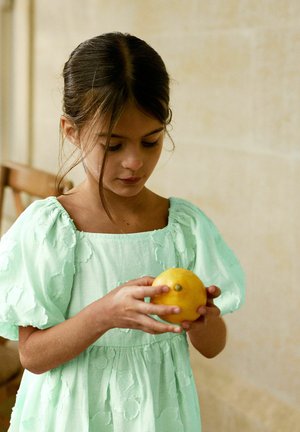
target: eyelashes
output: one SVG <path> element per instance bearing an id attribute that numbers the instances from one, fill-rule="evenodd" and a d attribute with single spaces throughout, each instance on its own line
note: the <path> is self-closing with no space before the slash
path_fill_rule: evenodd
<path id="1" fill-rule="evenodd" d="M 118 151 L 120 148 L 121 150 L 122 144 L 115 144 L 117 145 L 109 146 L 108 145 L 107 151 L 112 152 Z M 105 146 L 104 147 L 105 149 Z"/>
<path id="2" fill-rule="evenodd" d="M 141 144 L 144 148 L 152 148 L 157 146 L 159 142 L 159 140 L 155 140 L 157 141 L 151 141 L 153 142 L 147 141 L 142 141 Z M 115 152 L 121 149 L 122 149 L 123 146 L 122 143 L 118 143 L 120 144 L 110 145 L 107 149 L 107 151 L 111 152 Z M 102 144 L 102 145 L 104 148 L 105 150 L 105 144 Z"/>
<path id="3" fill-rule="evenodd" d="M 159 140 L 157 140 L 152 142 L 143 141 L 142 144 L 145 148 L 151 148 L 156 146 L 157 144 L 158 146 Z"/>

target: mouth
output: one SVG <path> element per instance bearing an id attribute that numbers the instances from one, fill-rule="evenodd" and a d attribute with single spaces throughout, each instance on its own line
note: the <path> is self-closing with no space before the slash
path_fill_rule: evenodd
<path id="1" fill-rule="evenodd" d="M 139 183 L 142 178 L 143 177 L 136 177 L 132 176 L 132 177 L 123 178 L 119 178 L 120 181 L 125 184 L 134 184 L 132 185 Z"/>

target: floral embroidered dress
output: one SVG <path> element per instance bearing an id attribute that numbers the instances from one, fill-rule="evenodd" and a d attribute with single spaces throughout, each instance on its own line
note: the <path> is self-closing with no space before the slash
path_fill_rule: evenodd
<path id="1" fill-rule="evenodd" d="M 54 196 L 32 203 L 3 237 L 0 243 L 0 335 L 14 340 L 18 340 L 18 326 L 30 325 L 42 329 L 54 326 L 73 316 L 86 306 L 126 281 L 147 275 L 155 276 L 170 267 L 182 267 L 194 271 L 206 285 L 214 284 L 222 288 L 222 296 L 215 301 L 224 315 L 240 307 L 244 300 L 244 277 L 240 265 L 232 252 L 226 245 L 212 222 L 193 204 L 178 198 L 170 198 L 168 225 L 164 228 L 152 231 L 128 234 L 112 234 L 81 232 L 76 227 L 66 211 Z M 11 419 L 10 432 L 164 432 L 168 431 L 185 432 L 199 432 L 201 428 L 197 394 L 191 368 L 186 334 L 167 333 L 153 336 L 140 330 L 112 329 L 106 333 L 76 358 L 48 372 L 38 375 L 25 370 Z"/>

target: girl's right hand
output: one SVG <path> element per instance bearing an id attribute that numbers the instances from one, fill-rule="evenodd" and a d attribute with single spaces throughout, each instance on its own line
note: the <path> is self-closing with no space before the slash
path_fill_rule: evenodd
<path id="1" fill-rule="evenodd" d="M 176 306 L 157 305 L 150 303 L 146 303 L 144 300 L 145 297 L 152 297 L 163 292 L 168 292 L 169 288 L 166 286 L 152 286 L 154 278 L 146 276 L 141 278 L 130 281 L 116 288 L 100 299 L 95 303 L 101 304 L 101 317 L 100 315 L 101 324 L 108 330 L 112 328 L 120 328 L 137 329 L 152 334 L 158 334 L 168 332 L 172 332 L 179 333 L 183 331 L 180 326 L 160 322 L 149 316 L 150 314 L 164 316 L 162 315 L 179 313 L 181 309 Z"/>

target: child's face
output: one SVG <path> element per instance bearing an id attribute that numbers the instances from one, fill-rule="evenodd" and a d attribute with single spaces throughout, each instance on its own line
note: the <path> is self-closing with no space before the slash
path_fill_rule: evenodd
<path id="1" fill-rule="evenodd" d="M 112 133 L 105 166 L 104 170 L 103 183 L 104 190 L 125 197 L 131 197 L 135 196 L 143 189 L 146 182 L 152 173 L 159 159 L 161 153 L 164 135 L 164 125 L 154 118 L 148 116 L 136 108 L 133 104 L 129 104 L 124 111 Z M 86 140 L 93 140 L 93 149 L 84 157 L 85 165 L 88 171 L 88 180 L 98 184 L 105 149 L 107 128 L 104 123 L 99 122 L 81 138 L 81 144 L 84 149 L 85 144 L 84 140 L 86 135 Z"/>

